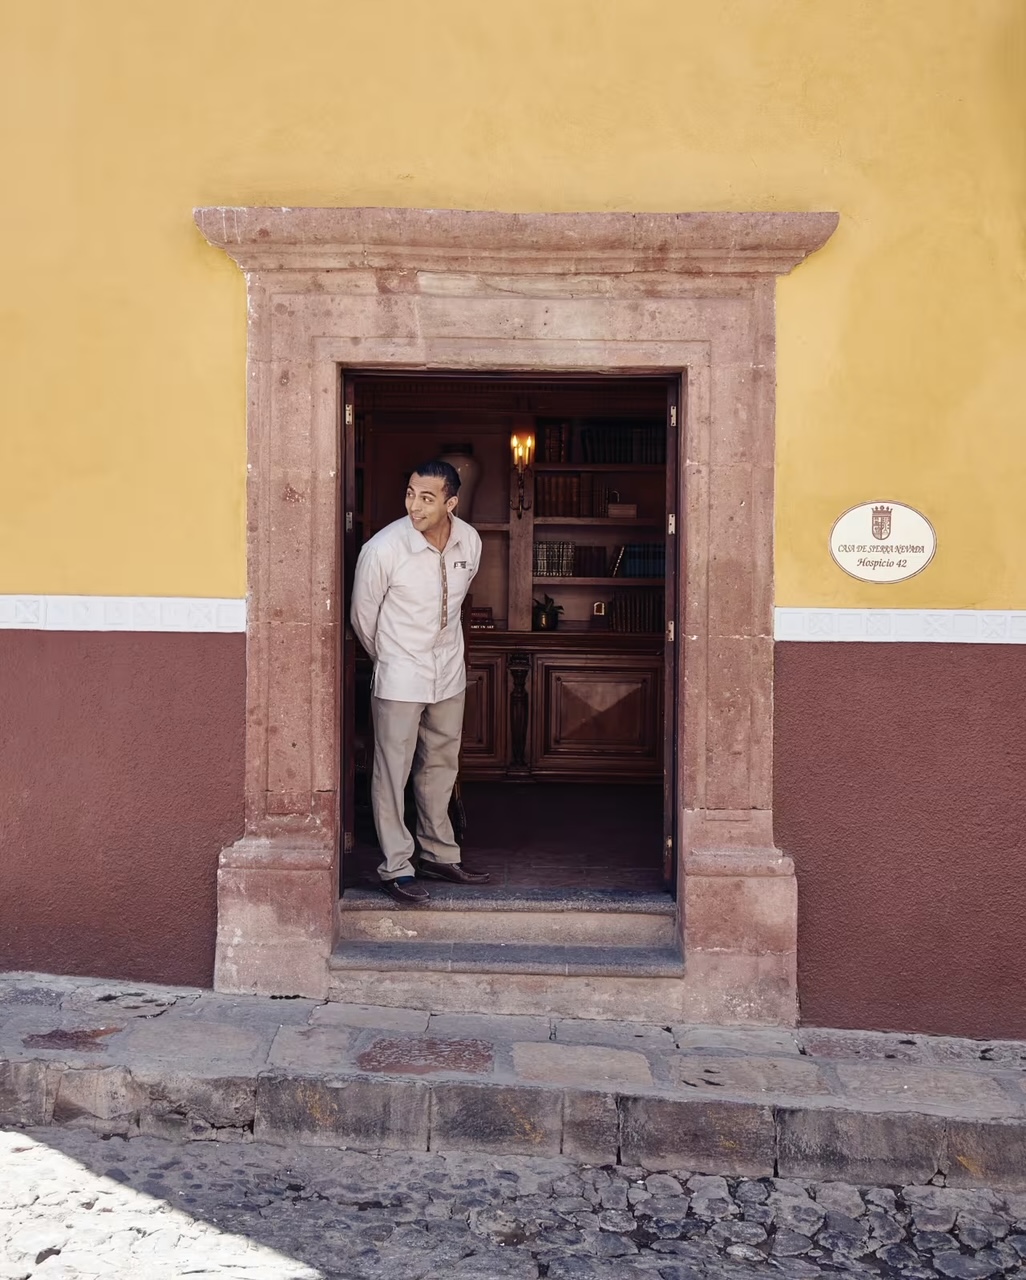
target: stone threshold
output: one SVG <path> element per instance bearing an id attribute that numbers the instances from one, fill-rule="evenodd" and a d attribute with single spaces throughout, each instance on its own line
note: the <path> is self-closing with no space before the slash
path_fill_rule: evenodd
<path id="1" fill-rule="evenodd" d="M 518 888 L 489 886 L 465 886 L 433 881 L 429 884 L 430 904 L 427 908 L 403 908 L 376 888 L 352 887 L 344 889 L 339 905 L 341 911 L 397 910 L 405 914 L 423 911 L 484 911 L 621 913 L 674 916 L 677 904 L 670 893 L 637 892 L 611 889 L 573 888 Z"/>
<path id="2" fill-rule="evenodd" d="M 839 1179 L 862 1185 L 921 1184 L 1026 1188 L 1026 1043 L 819 1029 L 736 1028 L 597 1022 L 577 1018 L 438 1014 L 425 1010 L 262 997 L 34 974 L 0 974 L 0 1123 L 17 1127 L 63 1124 L 109 1135 L 150 1135 L 183 1140 L 296 1142 L 336 1148 L 565 1156 L 580 1162 L 749 1177 Z"/>
<path id="3" fill-rule="evenodd" d="M 361 971 L 471 973 L 617 977 L 684 977 L 684 961 L 679 947 L 569 946 L 554 944 L 535 944 L 464 942 L 422 942 L 403 939 L 395 942 L 344 942 L 336 948 L 329 960 L 329 971 L 357 970 Z"/>

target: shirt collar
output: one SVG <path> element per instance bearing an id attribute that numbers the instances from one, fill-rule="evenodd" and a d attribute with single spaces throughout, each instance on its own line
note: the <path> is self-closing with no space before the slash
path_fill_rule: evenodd
<path id="1" fill-rule="evenodd" d="M 407 515 L 407 540 L 411 551 L 415 553 L 426 549 L 437 550 L 414 526 Z M 445 551 L 460 544 L 466 524 L 455 515 L 450 515 L 451 524 L 450 537 L 446 544 Z"/>

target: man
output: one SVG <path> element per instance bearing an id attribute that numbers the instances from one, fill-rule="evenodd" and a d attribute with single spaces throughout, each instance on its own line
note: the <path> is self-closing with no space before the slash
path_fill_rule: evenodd
<path id="1" fill-rule="evenodd" d="M 404 821 L 404 793 L 412 769 L 418 818 L 417 825 L 421 876 L 464 884 L 485 884 L 490 875 L 463 868 L 447 809 L 457 774 L 465 698 L 466 676 L 461 607 L 480 564 L 481 538 L 472 527 L 455 516 L 461 478 L 449 463 L 437 460 L 424 463 L 410 476 L 405 499 L 407 517 L 393 522 L 370 539 L 361 551 L 356 565 L 351 614 L 353 629 L 373 661 L 372 714 L 375 741 L 371 791 L 374 820 L 384 859 L 378 869 L 384 891 L 400 904 L 425 905 L 430 895 L 416 879 L 412 859 L 416 845 Z"/>

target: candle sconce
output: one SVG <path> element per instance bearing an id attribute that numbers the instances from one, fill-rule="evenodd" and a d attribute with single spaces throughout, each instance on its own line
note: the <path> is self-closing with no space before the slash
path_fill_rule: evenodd
<path id="1" fill-rule="evenodd" d="M 511 499 L 510 506 L 516 513 L 518 519 L 522 518 L 524 512 L 531 509 L 531 504 L 525 495 L 525 477 L 530 471 L 535 439 L 532 435 L 520 436 L 514 433 L 510 440 L 513 469 L 516 473 L 516 497 Z"/>

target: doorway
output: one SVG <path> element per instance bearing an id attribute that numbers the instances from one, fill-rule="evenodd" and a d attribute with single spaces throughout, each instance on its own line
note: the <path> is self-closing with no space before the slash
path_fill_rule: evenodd
<path id="1" fill-rule="evenodd" d="M 491 872 L 490 894 L 581 891 L 626 896 L 674 892 L 675 863 L 677 659 L 673 624 L 676 608 L 679 377 L 551 377 L 350 373 L 343 384 L 343 532 L 346 617 L 356 557 L 366 540 L 404 513 L 405 480 L 419 461 L 449 456 L 463 477 L 458 515 L 478 529 L 483 545 L 481 566 L 465 608 L 468 682 L 460 776 L 452 812 L 467 865 Z M 344 658 L 342 891 L 376 886 L 380 858 L 369 807 L 371 663 L 346 627 Z M 457 894 L 480 897 L 481 889 L 456 888 Z"/>
<path id="2" fill-rule="evenodd" d="M 827 242 L 839 219 L 831 212 L 513 213 L 447 209 L 200 208 L 196 224 L 246 272 L 249 318 L 247 653 L 245 830 L 219 854 L 215 986 L 218 990 L 361 1000 L 467 1011 L 536 1012 L 540 1001 L 575 1015 L 707 1022 L 793 1023 L 796 1013 L 797 890 L 792 860 L 775 846 L 773 827 L 773 562 L 775 282 Z M 673 710 L 679 813 L 676 925 L 685 963 L 674 975 L 607 964 L 598 980 L 593 966 L 567 954 L 552 959 L 541 982 L 538 956 L 521 957 L 525 977 L 496 977 L 496 947 L 463 961 L 404 955 L 400 982 L 391 952 L 338 968 L 345 913 L 339 909 L 344 793 L 341 708 L 352 704 L 344 684 L 341 531 L 350 495 L 342 492 L 342 369 L 496 371 L 519 377 L 686 376 L 686 397 L 678 409 L 688 501 L 677 503 L 679 594 L 675 623 L 680 689 Z M 636 940 L 638 921 L 618 908 L 614 921 Z M 502 678 L 529 684 L 519 660 Z M 438 912 L 424 912 L 418 929 L 438 920 Z M 566 910 L 556 931 L 580 915 Z"/>

